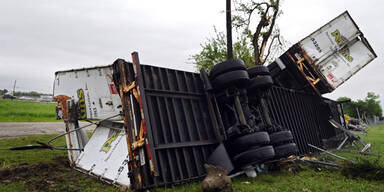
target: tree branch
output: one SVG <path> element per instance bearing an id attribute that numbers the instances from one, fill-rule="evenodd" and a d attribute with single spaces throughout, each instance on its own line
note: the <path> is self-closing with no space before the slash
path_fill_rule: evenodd
<path id="1" fill-rule="evenodd" d="M 277 38 L 279 42 L 280 45 L 281 43 L 279 35 L 275 35 L 275 37 L 274 35 L 269 46 L 267 54 L 261 62 L 262 66 L 268 58 L 271 52 L 271 48 L 273 45 L 274 40 Z"/>
<path id="2" fill-rule="evenodd" d="M 269 3 L 268 5 L 265 12 L 264 13 L 261 17 L 261 19 L 253 36 L 253 43 L 255 55 L 255 65 L 261 65 L 260 60 L 261 62 L 262 53 L 264 48 L 263 47 L 263 43 L 260 50 L 259 45 L 259 38 L 262 28 L 269 25 L 266 25 L 268 21 L 266 16 L 268 13 L 270 7 Z"/>
<path id="3" fill-rule="evenodd" d="M 265 47 L 270 36 L 273 30 L 279 9 L 279 1 L 281 0 L 277 0 L 275 5 L 273 5 L 274 11 L 272 18 L 272 21 L 268 30 L 263 36 L 263 39 L 261 45 L 260 53 L 258 55 L 259 58 L 255 58 L 255 60 L 259 60 L 260 61 L 259 63 L 255 62 L 256 65 L 261 65 L 264 63 L 261 63 L 264 52 Z M 260 21 L 259 26 L 261 23 Z"/>
<path id="4" fill-rule="evenodd" d="M 246 29 L 250 29 L 249 28 L 251 17 L 252 15 L 255 10 L 263 5 L 267 6 L 268 8 L 270 5 L 268 3 L 264 2 L 260 3 L 256 3 L 252 9 L 251 9 L 249 13 L 248 11 L 247 25 Z"/>

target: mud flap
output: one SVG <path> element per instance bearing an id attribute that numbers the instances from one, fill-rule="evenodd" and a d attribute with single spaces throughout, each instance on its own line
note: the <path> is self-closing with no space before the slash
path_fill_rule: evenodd
<path id="1" fill-rule="evenodd" d="M 68 155 L 71 166 L 75 166 L 74 165 L 79 156 L 81 152 L 80 150 L 75 150 L 78 149 L 83 149 L 89 140 L 89 139 L 85 130 L 83 129 L 75 130 L 79 128 L 78 117 L 76 112 L 77 110 L 76 109 L 74 100 L 67 100 L 66 103 L 68 111 L 67 114 L 68 114 L 68 118 L 66 118 L 65 125 L 65 130 L 68 134 L 65 135 L 66 140 L 67 148 L 73 150 L 68 150 Z"/>
<path id="2" fill-rule="evenodd" d="M 82 143 L 77 136 L 77 134 L 76 132 L 72 132 L 66 135 L 65 134 L 67 148 L 70 149 L 77 149 L 82 148 L 81 143 Z M 73 166 L 78 158 L 81 152 L 77 150 L 68 150 L 68 156 L 70 164 Z M 73 123 L 66 122 L 65 125 L 66 133 L 75 129 L 75 124 Z"/>
<path id="3" fill-rule="evenodd" d="M 220 143 L 209 157 L 207 161 L 207 163 L 211 164 L 212 165 L 219 166 L 223 168 L 227 171 L 227 175 L 228 174 L 234 169 L 234 167 L 226 149 L 224 145 L 225 144 Z"/>

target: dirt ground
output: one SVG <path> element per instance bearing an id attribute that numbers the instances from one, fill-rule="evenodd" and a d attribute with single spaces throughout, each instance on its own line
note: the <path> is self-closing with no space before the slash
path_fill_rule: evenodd
<path id="1" fill-rule="evenodd" d="M 53 134 L 64 133 L 65 129 L 65 126 L 63 122 L 10 122 L 0 122 L 0 138 L 7 138 L 24 136 L 40 134 Z M 86 130 L 90 131 L 94 130 L 96 126 L 94 125 L 87 127 Z M 84 122 L 80 122 L 80 126 L 84 126 L 90 123 Z"/>
<path id="2" fill-rule="evenodd" d="M 53 162 L 45 163 L 23 164 L 13 168 L 5 168 L 0 170 L 0 183 L 7 185 L 16 182 L 20 183 L 24 183 L 23 187 L 25 191 L 80 191 L 85 189 L 87 185 L 103 184 L 94 177 L 90 177 L 72 169 L 71 169 L 68 161 L 66 157 L 56 157 Z"/>
<path id="3" fill-rule="evenodd" d="M 60 178 L 56 178 L 56 172 L 63 172 L 63 169 L 69 168 L 69 162 L 64 158 L 56 158 L 54 163 L 25 164 L 14 168 L 7 168 L 0 170 L 0 179 L 2 183 L 6 184 L 19 181 L 24 181 L 30 178 L 35 177 L 41 180 L 37 182 L 26 182 L 25 187 L 27 190 L 32 191 L 38 190 L 41 191 L 48 190 L 50 185 L 55 183 Z M 69 178 L 64 178 L 67 179 Z"/>

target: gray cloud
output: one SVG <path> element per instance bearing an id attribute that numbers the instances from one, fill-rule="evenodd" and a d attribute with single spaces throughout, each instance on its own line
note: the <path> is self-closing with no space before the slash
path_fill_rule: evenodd
<path id="1" fill-rule="evenodd" d="M 17 78 L 19 90 L 35 90 L 47 92 L 52 92 L 52 84 L 55 71 L 68 69 L 110 64 L 118 57 L 130 60 L 130 53 L 138 50 L 142 62 L 149 64 L 191 71 L 195 69 L 188 61 L 189 56 L 200 51 L 200 45 L 213 31 L 213 24 L 220 30 L 225 31 L 225 15 L 221 12 L 225 7 L 224 2 L 218 0 L 212 1 L 179 1 L 175 0 L 163 1 L 130 1 L 116 0 L 112 1 L 94 0 L 62 0 L 58 1 L 46 0 L 25 1 L 19 0 L 1 0 L 0 5 L 0 88 L 11 88 L 13 81 Z M 384 71 L 382 48 L 384 44 L 384 39 L 380 36 L 384 26 L 378 22 L 383 16 L 382 9 L 384 2 L 377 0 L 366 2 L 355 0 L 333 1 L 298 0 L 294 1 L 284 1 L 282 9 L 284 13 L 278 21 L 283 36 L 293 44 L 298 41 L 347 9 L 377 52 L 379 57 L 333 93 L 326 96 L 333 98 L 341 96 L 348 96 L 354 98 L 363 98 L 369 90 L 379 93 L 384 99 L 384 89 L 380 85 L 384 84 L 384 80 L 381 75 Z"/>
<path id="2" fill-rule="evenodd" d="M 166 2 L 116 1 L 30 1 L 10 0 L 0 2 L 0 74 L 1 78 L 0 87 L 10 88 L 14 79 L 18 79 L 19 87 L 28 90 L 42 90 L 50 92 L 54 72 L 59 70 L 109 64 L 119 57 L 130 59 L 130 52 L 139 51 L 143 63 L 147 63 L 180 69 L 189 70 L 194 70 L 192 64 L 186 64 L 187 58 L 198 50 L 200 41 L 212 30 L 212 26 L 218 22 L 201 19 L 207 17 L 211 19 L 221 17 L 220 12 L 223 6 L 216 6 L 213 10 L 206 6 L 202 6 L 203 2 L 188 2 L 170 1 Z"/>

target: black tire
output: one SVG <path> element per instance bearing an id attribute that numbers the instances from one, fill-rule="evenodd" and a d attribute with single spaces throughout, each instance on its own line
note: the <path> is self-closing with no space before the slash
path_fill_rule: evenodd
<path id="1" fill-rule="evenodd" d="M 233 159 L 236 164 L 241 167 L 241 166 L 245 166 L 251 164 L 261 163 L 266 161 L 267 160 L 272 159 L 275 155 L 275 153 L 273 147 L 269 145 L 270 146 L 265 146 L 258 148 L 254 148 L 241 153 L 235 156 Z"/>
<path id="2" fill-rule="evenodd" d="M 292 131 L 278 131 L 280 132 L 276 132 L 269 135 L 270 137 L 270 142 L 273 146 L 274 145 L 281 143 L 294 141 L 293 140 L 293 136 L 291 132 Z"/>
<path id="3" fill-rule="evenodd" d="M 291 155 L 295 155 L 298 151 L 298 149 L 295 143 L 288 143 L 283 145 L 274 147 L 275 154 L 275 158 L 278 158 L 287 157 Z"/>
<path id="4" fill-rule="evenodd" d="M 249 77 L 247 71 L 243 70 L 237 70 L 235 71 L 231 71 L 220 75 L 215 78 L 212 82 L 214 88 L 221 88 L 226 87 L 232 85 L 237 85 L 240 87 L 247 85 L 247 84 L 249 81 Z"/>
<path id="5" fill-rule="evenodd" d="M 267 132 L 255 132 L 257 133 L 253 133 L 236 138 L 229 142 L 228 141 L 228 146 L 231 150 L 233 152 L 237 154 L 242 152 L 252 147 L 257 146 L 269 144 L 270 140 L 270 138 Z"/>
<path id="6" fill-rule="evenodd" d="M 257 76 L 259 77 L 252 78 L 248 86 L 248 92 L 250 92 L 254 91 L 258 89 L 265 89 L 271 87 L 273 84 L 273 78 L 272 80 L 271 76 Z"/>
<path id="7" fill-rule="evenodd" d="M 264 66 L 256 66 L 252 67 L 247 69 L 250 79 L 251 78 L 255 78 L 253 77 L 259 76 L 270 75 L 270 71 L 269 71 L 268 67 Z"/>
<path id="8" fill-rule="evenodd" d="M 213 79 L 220 75 L 230 71 L 241 70 L 246 70 L 246 68 L 243 61 L 241 60 L 228 60 L 221 63 L 219 63 L 213 66 L 210 71 L 209 78 L 212 79 Z"/>

